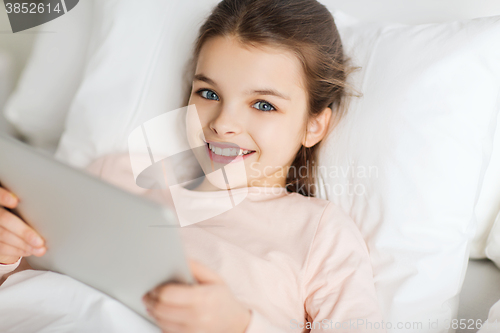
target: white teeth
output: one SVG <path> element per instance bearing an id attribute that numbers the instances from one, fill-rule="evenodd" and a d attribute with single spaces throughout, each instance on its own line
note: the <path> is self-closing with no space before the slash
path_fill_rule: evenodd
<path id="1" fill-rule="evenodd" d="M 208 145 L 210 150 L 215 154 L 225 156 L 241 156 L 249 153 L 253 151 L 250 150 L 244 150 L 236 148 L 224 148 L 224 149 L 215 146 L 210 143 Z"/>

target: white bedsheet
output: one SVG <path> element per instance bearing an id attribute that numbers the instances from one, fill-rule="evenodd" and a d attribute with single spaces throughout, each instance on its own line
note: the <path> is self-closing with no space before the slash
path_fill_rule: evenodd
<path id="1" fill-rule="evenodd" d="M 12 275 L 0 286 L 0 332 L 4 333 L 13 332 L 21 332 L 25 333 L 36 332 L 44 333 L 51 332 L 106 332 L 161 333 L 160 329 L 124 305 L 108 296 L 67 276 L 49 271 L 25 270 Z"/>
<path id="2" fill-rule="evenodd" d="M 4 333 L 57 332 L 121 332 L 161 333 L 161 330 L 119 302 L 96 290 L 67 276 L 53 272 L 32 270 L 25 270 L 12 275 L 0 286 L 0 332 Z M 476 287 L 485 284 L 485 268 L 493 265 L 484 261 L 473 261 L 471 266 L 477 274 L 468 274 L 462 294 L 468 290 L 467 281 L 469 277 L 470 290 L 478 298 L 476 303 L 472 302 L 472 297 L 463 294 L 460 301 L 469 303 L 473 307 L 477 307 L 477 302 L 484 303 L 484 294 Z M 500 300 L 489 309 L 488 322 L 476 333 L 500 333 Z M 485 316 L 476 313 L 472 314 L 463 306 L 459 312 L 459 318 L 469 318 L 480 319 L 484 322 Z M 495 286 L 500 274 L 496 274 L 486 285 Z M 477 330 L 464 330 L 458 329 L 457 332 L 474 332 Z"/>

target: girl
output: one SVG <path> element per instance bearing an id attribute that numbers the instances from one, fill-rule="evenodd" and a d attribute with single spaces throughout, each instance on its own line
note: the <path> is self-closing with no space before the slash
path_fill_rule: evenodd
<path id="1" fill-rule="evenodd" d="M 349 216 L 331 202 L 315 198 L 315 163 L 320 143 L 341 117 L 346 94 L 345 83 L 348 70 L 340 39 L 332 17 L 328 10 L 315 0 L 224 0 L 218 4 L 201 28 L 194 50 L 194 72 L 188 105 L 195 106 L 200 127 L 188 128 L 189 141 L 194 147 L 201 143 L 204 149 L 192 149 L 206 176 L 202 182 L 182 188 L 180 192 L 194 210 L 207 200 L 219 214 L 180 230 L 197 284 L 192 286 L 173 284 L 159 286 L 143 297 L 146 307 L 164 332 L 230 332 L 239 333 L 333 331 L 341 332 L 384 332 L 383 324 L 376 297 L 368 251 L 360 233 Z M 4 210 L 0 222 L 0 258 L 4 271 L 16 269 L 20 256 L 44 254 L 43 244 L 29 243 L 37 233 Z M 109 155 L 94 162 L 88 169 L 102 178 L 130 189 L 135 187 L 128 155 Z M 232 209 L 225 209 L 228 187 L 233 198 L 244 196 Z M 228 167 L 225 174 L 215 172 L 216 167 L 239 164 L 244 166 L 242 174 Z M 17 203 L 2 190 L 5 206 L 14 207 Z"/>

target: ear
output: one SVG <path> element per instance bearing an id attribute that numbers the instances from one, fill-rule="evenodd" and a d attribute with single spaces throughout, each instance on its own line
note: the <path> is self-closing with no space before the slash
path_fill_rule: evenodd
<path id="1" fill-rule="evenodd" d="M 306 147 L 312 147 L 323 139 L 327 133 L 331 116 L 332 116 L 332 112 L 331 108 L 327 107 L 321 113 L 314 117 L 309 120 L 307 126 L 307 132 L 302 144 Z"/>

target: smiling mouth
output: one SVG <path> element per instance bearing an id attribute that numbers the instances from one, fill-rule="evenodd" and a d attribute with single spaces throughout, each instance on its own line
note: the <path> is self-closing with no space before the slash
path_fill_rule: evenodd
<path id="1" fill-rule="evenodd" d="M 220 156 L 232 157 L 249 155 L 255 152 L 254 150 L 246 150 L 236 147 L 220 147 L 216 145 L 211 143 L 207 143 L 208 149 L 212 151 L 213 154 Z"/>

